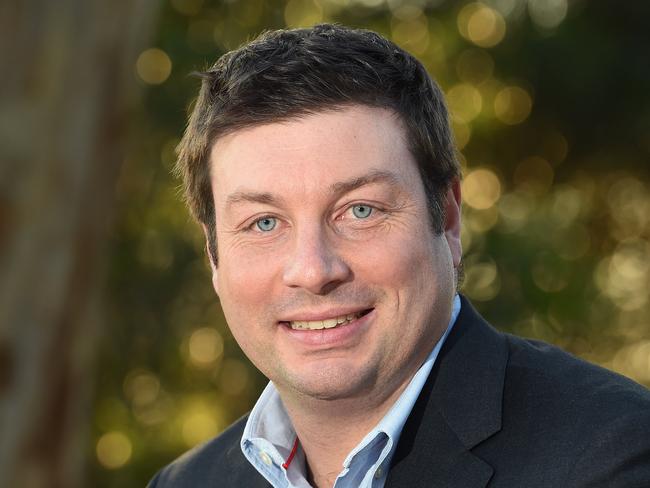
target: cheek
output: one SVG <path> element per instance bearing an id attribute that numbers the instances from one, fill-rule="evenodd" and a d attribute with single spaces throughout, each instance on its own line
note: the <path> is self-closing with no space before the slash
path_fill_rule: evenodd
<path id="1" fill-rule="evenodd" d="M 217 279 L 220 300 L 227 319 L 239 322 L 243 319 L 250 321 L 258 321 L 259 317 L 255 316 L 255 310 L 263 308 L 273 295 L 273 280 L 274 272 L 267 259 L 264 263 L 257 259 L 250 259 L 242 260 L 230 257 L 223 260 L 217 275 Z"/>
<path id="2" fill-rule="evenodd" d="M 244 353 L 259 369 L 263 369 L 264 359 L 267 349 L 265 345 L 270 339 L 266 334 L 270 329 L 265 319 L 271 295 L 267 281 L 263 277 L 263 273 L 254 266 L 242 265 L 237 266 L 231 260 L 228 265 L 221 265 L 218 271 L 218 279 L 220 303 L 229 328 L 234 338 Z"/>
<path id="3" fill-rule="evenodd" d="M 434 236 L 411 231 L 384 237 L 375 241 L 369 242 L 357 253 L 357 265 L 367 270 L 367 275 L 379 284 L 393 284 L 397 286 L 418 287 L 422 278 L 431 278 L 438 265 L 438 257 L 433 245 Z"/>

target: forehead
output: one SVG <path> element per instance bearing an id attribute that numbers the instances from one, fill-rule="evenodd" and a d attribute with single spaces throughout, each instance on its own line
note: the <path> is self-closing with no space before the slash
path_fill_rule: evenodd
<path id="1" fill-rule="evenodd" d="M 217 140 L 211 151 L 211 180 L 216 203 L 223 202 L 230 192 L 246 189 L 257 191 L 288 192 L 318 191 L 349 179 L 362 176 L 370 172 L 387 171 L 394 173 L 407 184 L 414 184 L 413 178 L 419 178 L 415 164 L 406 142 L 406 134 L 400 119 L 391 110 L 361 106 L 353 106 L 334 111 L 323 112 L 285 121 L 256 126 L 236 131 Z"/>

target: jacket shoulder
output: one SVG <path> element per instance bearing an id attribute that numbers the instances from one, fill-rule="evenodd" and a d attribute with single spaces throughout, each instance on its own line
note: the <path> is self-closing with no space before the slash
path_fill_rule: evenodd
<path id="1" fill-rule="evenodd" d="M 650 390 L 626 377 L 580 359 L 552 345 L 506 335 L 509 351 L 504 384 L 502 427 L 501 435 L 495 437 L 493 447 L 498 445 L 502 456 L 505 451 L 509 465 L 530 467 L 528 463 L 533 458 L 538 471 L 537 481 L 543 486 L 598 486 L 617 487 L 650 486 L 650 443 L 646 434 L 650 429 Z M 499 470 L 495 478 L 513 481 L 524 473 L 512 468 Z M 484 450 L 480 449 L 496 466 L 503 461 L 502 457 L 496 457 L 488 442 Z"/>
<path id="2" fill-rule="evenodd" d="M 576 357 L 552 345 L 539 341 L 504 334 L 508 344 L 509 354 L 506 372 L 506 389 L 513 388 L 520 394 L 533 398 L 543 397 L 554 402 L 562 410 L 579 412 L 581 416 L 591 412 L 600 416 L 619 415 L 624 411 L 647 410 L 650 406 L 650 390 L 626 377 Z"/>
<path id="3" fill-rule="evenodd" d="M 253 486 L 257 478 L 262 479 L 241 453 L 240 442 L 247 419 L 247 415 L 233 424 L 220 435 L 209 441 L 190 450 L 159 471 L 147 486 L 153 488 L 169 487 L 180 488 L 202 486 L 241 486 L 237 483 L 245 482 L 247 486 Z M 250 484 L 245 480 L 250 479 Z"/>

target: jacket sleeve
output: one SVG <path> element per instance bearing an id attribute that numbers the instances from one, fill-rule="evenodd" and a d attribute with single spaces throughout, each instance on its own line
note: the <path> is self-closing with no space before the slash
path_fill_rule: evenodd
<path id="1" fill-rule="evenodd" d="M 625 415 L 599 426 L 594 426 L 594 434 L 585 440 L 582 448 L 578 454 L 565 486 L 585 488 L 645 488 L 650 487 L 650 409 L 644 409 L 634 413 Z"/>

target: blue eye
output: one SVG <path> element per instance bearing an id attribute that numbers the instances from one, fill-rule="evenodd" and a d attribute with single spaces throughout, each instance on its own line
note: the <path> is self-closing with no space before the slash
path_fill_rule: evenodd
<path id="1" fill-rule="evenodd" d="M 354 216 L 360 219 L 364 219 L 369 217 L 374 209 L 371 206 L 367 205 L 360 204 L 358 205 L 354 205 L 352 208 L 352 212 Z"/>
<path id="2" fill-rule="evenodd" d="M 269 232 L 273 230 L 277 224 L 277 220 L 272 217 L 265 217 L 256 221 L 255 223 L 258 229 L 263 232 Z"/>

